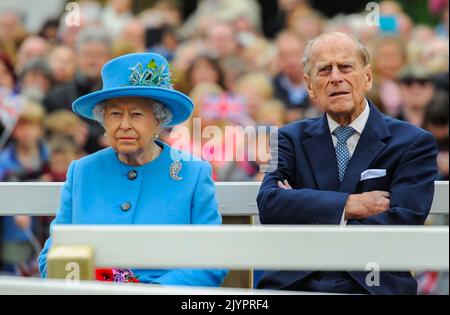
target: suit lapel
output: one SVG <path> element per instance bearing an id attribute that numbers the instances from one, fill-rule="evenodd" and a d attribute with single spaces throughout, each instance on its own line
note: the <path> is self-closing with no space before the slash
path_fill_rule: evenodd
<path id="1" fill-rule="evenodd" d="M 344 192 L 353 193 L 355 190 L 360 180 L 360 174 L 367 169 L 373 160 L 386 145 L 386 144 L 383 140 L 389 137 L 390 133 L 381 115 L 375 107 L 369 102 L 370 112 L 368 120 L 359 140 L 356 148 L 347 168 L 346 173 L 339 188 L 339 192 Z"/>
<path id="2" fill-rule="evenodd" d="M 326 115 L 324 116 L 306 129 L 304 132 L 311 136 L 302 142 L 303 146 L 314 175 L 317 185 L 320 190 L 326 190 L 337 191 L 339 187 L 338 171 L 335 151 L 327 122 Z"/>

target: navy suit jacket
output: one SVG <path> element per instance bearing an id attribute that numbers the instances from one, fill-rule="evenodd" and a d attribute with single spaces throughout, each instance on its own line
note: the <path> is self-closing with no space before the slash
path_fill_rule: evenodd
<path id="1" fill-rule="evenodd" d="M 276 170 L 265 175 L 257 199 L 261 224 L 340 224 L 346 202 L 350 194 L 381 190 L 390 192 L 390 208 L 385 212 L 360 220 L 353 219 L 348 221 L 347 225 L 422 225 L 430 210 L 434 192 L 434 181 L 437 175 L 437 165 L 436 160 L 437 150 L 435 138 L 429 132 L 380 113 L 369 101 L 370 115 L 353 154 L 341 183 L 338 178 L 338 170 L 334 147 L 325 113 L 322 118 L 299 121 L 279 129 L 278 140 L 278 166 Z M 410 272 L 380 272 L 380 286 L 367 287 L 365 283 L 367 272 L 349 272 L 348 274 L 372 294 L 416 294 L 417 284 Z M 258 284 L 258 288 L 295 290 L 304 278 L 311 272 L 303 271 L 269 271 L 264 273 Z M 360 174 L 367 169 L 386 169 L 386 176 L 360 181 Z M 288 180 L 293 189 L 287 190 L 278 188 L 277 182 L 284 179 Z M 346 246 L 346 244 L 336 244 L 336 246 Z"/>

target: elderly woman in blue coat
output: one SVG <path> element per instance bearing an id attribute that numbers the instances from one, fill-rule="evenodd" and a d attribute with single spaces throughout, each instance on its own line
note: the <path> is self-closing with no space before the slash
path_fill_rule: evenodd
<path id="1" fill-rule="evenodd" d="M 160 129 L 165 126 L 172 126 L 183 122 L 191 115 L 193 108 L 192 101 L 185 95 L 177 91 L 173 90 L 167 61 L 160 55 L 151 53 L 141 53 L 121 56 L 105 64 L 102 70 L 103 89 L 79 98 L 73 104 L 73 110 L 81 116 L 97 120 L 104 126 L 110 147 L 74 162 L 69 167 L 66 181 L 62 189 L 59 209 L 53 224 L 222 224 L 215 197 L 215 188 L 211 175 L 211 167 L 208 163 L 176 150 L 157 139 Z M 177 269 L 175 270 L 132 270 L 140 282 L 167 285 L 220 286 L 226 274 L 224 270 Z M 47 241 L 39 258 L 39 265 L 42 276 L 46 276 L 46 256 L 51 243 L 51 236 Z"/>

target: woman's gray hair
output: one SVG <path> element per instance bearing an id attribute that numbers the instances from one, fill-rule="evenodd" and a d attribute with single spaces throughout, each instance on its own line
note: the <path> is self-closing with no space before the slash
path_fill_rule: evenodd
<path id="1" fill-rule="evenodd" d="M 368 65 L 370 62 L 370 56 L 368 51 L 366 47 L 357 38 L 352 35 L 344 33 L 338 32 L 331 32 L 329 33 L 324 33 L 309 41 L 305 49 L 304 54 L 303 61 L 304 73 L 309 76 L 311 71 L 310 58 L 311 60 L 311 53 L 313 45 L 319 40 L 329 36 L 342 36 L 346 37 L 350 39 L 354 42 L 356 50 L 360 56 L 364 66 Z"/>
<path id="2" fill-rule="evenodd" d="M 173 117 L 171 110 L 162 104 L 151 100 L 148 100 L 147 104 L 151 106 L 153 111 L 154 117 L 160 124 L 161 129 L 167 124 L 171 122 Z M 108 100 L 101 102 L 96 105 L 93 110 L 93 115 L 94 119 L 98 122 L 104 127 L 104 116 Z"/>

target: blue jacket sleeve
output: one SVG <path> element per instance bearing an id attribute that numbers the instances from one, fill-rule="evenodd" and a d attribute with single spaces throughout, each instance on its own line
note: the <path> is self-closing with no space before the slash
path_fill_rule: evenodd
<path id="1" fill-rule="evenodd" d="M 212 170 L 210 164 L 206 162 L 201 162 L 202 164 L 196 185 L 191 208 L 191 224 L 222 224 L 221 216 L 218 210 L 218 206 L 215 195 L 215 185 L 212 179 Z M 221 285 L 228 271 L 219 269 L 204 270 L 196 269 L 179 269 L 170 271 L 152 282 L 153 284 L 169 285 L 217 287 Z"/>
<path id="2" fill-rule="evenodd" d="M 280 129 L 278 139 L 278 159 L 275 170 L 266 174 L 257 197 L 257 201 L 261 223 L 266 224 L 340 224 L 344 208 L 350 194 L 340 192 L 315 190 L 310 188 L 296 187 L 295 173 L 302 170 L 296 170 L 296 163 L 293 144 Z M 278 181 L 282 181 L 286 178 L 293 188 L 290 190 L 283 189 L 278 187 Z"/>
<path id="3" fill-rule="evenodd" d="M 73 161 L 70 165 L 67 172 L 67 178 L 61 190 L 60 204 L 56 214 L 55 218 L 51 224 L 50 231 L 52 230 L 54 224 L 72 224 L 72 204 L 73 174 L 75 166 L 76 161 Z M 42 278 L 45 278 L 47 275 L 47 253 L 51 245 L 51 232 L 50 232 L 50 236 L 45 243 L 44 247 L 41 252 L 38 258 L 39 268 L 40 273 Z"/>
<path id="4" fill-rule="evenodd" d="M 423 132 L 410 146 L 403 155 L 395 172 L 390 187 L 390 208 L 386 211 L 374 216 L 369 217 L 361 220 L 349 220 L 346 224 L 353 224 L 412 225 L 423 225 L 430 211 L 434 194 L 434 182 L 437 177 L 437 148 L 435 138 L 429 132 Z"/>

